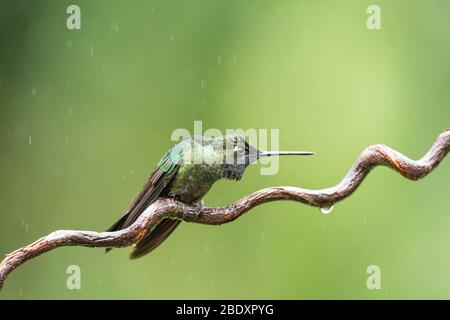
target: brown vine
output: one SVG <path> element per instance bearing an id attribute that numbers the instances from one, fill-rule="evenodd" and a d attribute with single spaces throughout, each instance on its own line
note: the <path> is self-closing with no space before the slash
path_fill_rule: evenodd
<path id="1" fill-rule="evenodd" d="M 272 187 L 260 190 L 246 196 L 226 206 L 218 208 L 210 208 L 206 207 L 199 213 L 196 208 L 169 198 L 161 198 L 147 208 L 134 224 L 127 228 L 116 232 L 101 232 L 66 230 L 55 231 L 29 245 L 16 250 L 8 254 L 0 263 L 0 289 L 8 274 L 25 262 L 46 252 L 62 246 L 113 247 L 126 247 L 138 242 L 162 219 L 169 217 L 197 223 L 216 225 L 233 221 L 257 205 L 276 200 L 291 200 L 318 207 L 329 207 L 351 195 L 359 186 L 373 167 L 380 165 L 387 166 L 395 170 L 408 179 L 417 180 L 422 178 L 435 169 L 450 150 L 450 128 L 440 135 L 427 153 L 419 161 L 412 160 L 400 153 L 384 145 L 374 145 L 367 148 L 363 151 L 342 181 L 333 187 L 320 190 L 311 190 L 288 186 Z"/>

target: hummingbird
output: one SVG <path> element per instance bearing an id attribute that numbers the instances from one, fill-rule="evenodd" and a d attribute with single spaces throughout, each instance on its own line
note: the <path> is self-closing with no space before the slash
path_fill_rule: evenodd
<path id="1" fill-rule="evenodd" d="M 121 218 L 106 231 L 117 231 L 128 227 L 154 202 L 160 197 L 169 197 L 197 207 L 199 213 L 203 207 L 203 198 L 215 182 L 221 179 L 239 181 L 242 177 L 246 168 L 251 164 L 264 157 L 287 155 L 313 155 L 313 152 L 303 151 L 261 151 L 248 143 L 242 135 L 228 135 L 215 137 L 191 136 L 185 138 L 168 150 L 159 162 L 139 193 L 131 203 Z M 156 248 L 174 231 L 182 220 L 166 218 L 160 222 L 139 242 L 135 246 L 130 256 L 131 259 L 142 257 Z"/>

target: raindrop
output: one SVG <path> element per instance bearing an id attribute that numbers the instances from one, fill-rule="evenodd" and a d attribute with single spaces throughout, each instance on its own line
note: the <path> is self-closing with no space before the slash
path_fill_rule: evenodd
<path id="1" fill-rule="evenodd" d="M 28 231 L 29 229 L 29 227 L 28 222 L 27 224 L 23 218 L 22 220 L 22 228 L 23 226 L 25 230 Z"/>
<path id="2" fill-rule="evenodd" d="M 333 211 L 334 205 L 333 205 L 329 207 L 324 207 L 320 208 L 320 211 L 324 214 L 329 214 Z"/>
<path id="3" fill-rule="evenodd" d="M 31 93 L 33 96 L 36 96 L 36 88 L 32 88 Z"/>
<path id="4" fill-rule="evenodd" d="M 219 64 L 223 63 L 222 62 L 222 57 L 219 55 L 217 58 Z"/>
<path id="5" fill-rule="evenodd" d="M 28 138 L 28 142 L 31 146 L 32 142 L 32 138 L 30 135 Z"/>
<path id="6" fill-rule="evenodd" d="M 116 34 L 119 33 L 119 28 L 117 24 L 112 24 L 111 27 L 112 29 Z"/>
<path id="7" fill-rule="evenodd" d="M 92 58 L 94 55 L 94 49 L 92 43 L 89 47 L 89 51 Z"/>

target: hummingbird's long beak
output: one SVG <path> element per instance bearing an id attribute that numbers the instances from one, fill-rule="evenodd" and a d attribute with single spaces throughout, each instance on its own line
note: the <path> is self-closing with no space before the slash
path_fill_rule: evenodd
<path id="1" fill-rule="evenodd" d="M 264 151 L 258 153 L 258 158 L 265 157 L 273 156 L 290 155 L 315 155 L 315 153 L 314 152 L 304 151 Z"/>

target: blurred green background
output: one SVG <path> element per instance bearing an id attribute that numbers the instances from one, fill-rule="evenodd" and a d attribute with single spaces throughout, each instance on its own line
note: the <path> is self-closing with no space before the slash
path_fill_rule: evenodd
<path id="1" fill-rule="evenodd" d="M 203 128 L 245 128 L 280 129 L 280 148 L 312 150 L 319 154 L 311 158 L 281 158 L 279 174 L 261 177 L 258 166 L 252 166 L 239 183 L 224 181 L 217 183 L 206 197 L 206 206 L 224 205 L 262 187 L 284 184 L 319 189 L 337 184 L 365 146 L 382 142 L 413 158 L 421 158 L 441 131 L 450 126 L 450 1 L 383 1 L 220 1 L 206 0 L 176 1 L 0 1 L 0 254 L 5 254 L 57 229 L 105 230 L 118 218 L 145 181 L 162 154 L 171 146 L 170 135 L 175 128 L 193 129 L 193 120 L 203 120 Z M 137 261 L 127 260 L 131 248 L 117 249 L 104 256 L 103 249 L 61 248 L 26 263 L 8 277 L 0 299 L 169 298 L 261 298 L 265 299 L 346 298 L 378 299 L 393 298 L 450 298 L 450 159 L 446 159 L 432 174 L 416 184 L 385 168 L 376 168 L 353 196 L 337 205 L 331 215 L 322 215 L 318 209 L 292 202 L 275 202 L 258 207 L 236 221 L 219 227 L 185 223 L 156 251 Z M 72 3 L 81 6 L 81 30 L 66 29 L 66 7 Z M 367 6 L 375 3 L 381 7 L 382 30 L 367 30 Z M 367 266 L 378 265 L 382 270 L 381 290 L 367 290 Z M 67 266 L 78 265 L 81 269 L 81 290 L 66 289 Z"/>

